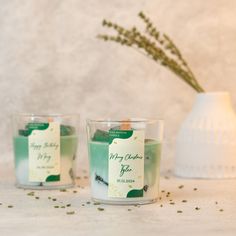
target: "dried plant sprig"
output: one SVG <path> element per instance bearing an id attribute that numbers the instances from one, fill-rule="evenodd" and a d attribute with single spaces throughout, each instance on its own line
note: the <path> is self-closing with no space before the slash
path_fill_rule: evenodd
<path id="1" fill-rule="evenodd" d="M 184 59 L 180 51 L 170 38 L 170 37 L 165 34 L 161 34 L 153 25 L 150 20 L 144 13 L 140 12 L 139 16 L 144 22 L 146 24 L 145 33 L 141 33 L 136 27 L 132 27 L 131 29 L 127 29 L 115 23 L 105 20 L 103 20 L 103 26 L 114 29 L 118 35 L 98 35 L 98 38 L 102 39 L 105 41 L 113 41 L 123 45 L 137 49 L 140 52 L 151 58 L 155 61 L 164 66 L 165 66 L 193 88 L 198 92 L 204 92 L 204 89 L 200 85 L 196 79 L 193 73 Z"/>
<path id="2" fill-rule="evenodd" d="M 162 39 L 160 38 L 161 34 L 156 29 L 153 25 L 149 18 L 142 12 L 141 13 L 140 11 L 139 16 L 146 24 L 146 31 L 157 40 L 160 44 L 164 44 L 166 45 L 165 48 L 166 49 L 170 51 L 172 55 L 175 55 L 179 61 L 185 68 L 188 72 L 190 74 L 195 78 L 194 74 L 193 73 L 189 67 L 187 63 L 184 59 L 180 51 L 170 38 L 168 35 L 164 34 L 162 35 Z"/>

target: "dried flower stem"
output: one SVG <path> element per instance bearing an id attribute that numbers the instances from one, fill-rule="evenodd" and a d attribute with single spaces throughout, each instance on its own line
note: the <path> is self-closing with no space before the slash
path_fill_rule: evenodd
<path id="1" fill-rule="evenodd" d="M 117 33 L 117 36 L 103 35 L 98 35 L 98 38 L 102 39 L 105 41 L 113 41 L 123 45 L 137 49 L 139 52 L 143 53 L 150 58 L 162 65 L 165 66 L 193 88 L 198 92 L 204 92 L 204 89 L 200 85 L 196 79 L 193 73 L 184 59 L 181 54 L 179 50 L 170 38 L 170 37 L 165 34 L 161 34 L 153 25 L 149 19 L 141 11 L 138 16 L 145 22 L 146 26 L 146 32 L 142 34 L 136 27 L 131 28 L 133 29 L 128 30 L 121 26 L 106 20 L 103 21 L 103 26 L 114 29 Z"/>

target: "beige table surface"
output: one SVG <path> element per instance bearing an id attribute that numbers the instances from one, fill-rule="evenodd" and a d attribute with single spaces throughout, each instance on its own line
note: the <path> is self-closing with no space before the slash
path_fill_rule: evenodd
<path id="1" fill-rule="evenodd" d="M 15 188 L 14 184 L 13 169 L 11 165 L 1 163 L 0 172 L 0 236 L 22 235 L 26 236 L 39 235 L 53 235 L 57 236 L 64 235 L 80 235 L 84 236 L 91 235 L 112 235 L 184 235 L 236 235 L 236 180 L 188 180 L 175 177 L 168 171 L 162 175 L 160 183 L 160 194 L 161 200 L 154 204 L 139 206 L 126 206 L 94 205 L 90 199 L 90 190 L 87 170 L 79 170 L 75 188 L 62 192 L 58 190 L 44 191 L 34 191 L 34 196 L 27 196 L 32 191 L 19 189 Z M 54 208 L 54 206 L 65 206 L 70 203 L 71 207 L 61 208 Z M 72 215 L 66 214 L 73 211 L 76 213 Z M 55 202 L 47 197 L 56 198 Z M 169 197 L 165 196 L 168 191 L 170 193 Z M 105 209 L 102 212 L 99 208 Z M 174 201 L 174 205 L 169 203 Z M 13 206 L 11 209 L 7 206 Z M 177 211 L 183 211 L 179 214 Z M 183 188 L 179 188 L 182 184 Z M 195 209 L 198 206 L 199 210 Z M 181 202 L 185 200 L 188 202 Z"/>

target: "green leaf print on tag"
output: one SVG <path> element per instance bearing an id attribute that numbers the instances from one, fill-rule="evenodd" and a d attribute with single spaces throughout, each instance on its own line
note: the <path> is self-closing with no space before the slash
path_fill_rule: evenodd
<path id="1" fill-rule="evenodd" d="M 45 123 L 31 122 L 33 123 L 29 123 L 25 126 L 25 130 L 19 130 L 19 135 L 25 136 L 29 136 L 32 132 L 34 130 L 45 130 L 49 127 L 49 123 Z"/>
<path id="2" fill-rule="evenodd" d="M 143 197 L 143 189 L 138 190 L 140 189 L 132 189 L 134 190 L 129 191 L 127 195 L 127 199 L 128 198 Z"/>
<path id="3" fill-rule="evenodd" d="M 51 175 L 47 177 L 46 182 L 53 182 L 60 181 L 60 175 Z"/>
<path id="4" fill-rule="evenodd" d="M 143 197 L 143 194 L 145 191 L 146 193 L 148 189 L 148 185 L 145 185 L 142 189 L 138 190 L 134 189 L 128 192 L 127 197 L 127 198 L 142 197 Z"/>

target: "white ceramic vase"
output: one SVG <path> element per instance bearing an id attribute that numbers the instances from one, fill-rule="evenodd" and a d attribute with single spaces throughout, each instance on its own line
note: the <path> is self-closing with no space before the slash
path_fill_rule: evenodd
<path id="1" fill-rule="evenodd" d="M 175 167 L 174 171 L 177 176 L 192 178 L 232 178 L 236 177 L 236 115 L 232 107 L 229 93 L 225 92 L 214 92 L 210 93 L 199 93 L 197 96 L 192 110 L 183 123 L 177 137 L 177 147 L 175 161 Z"/>

